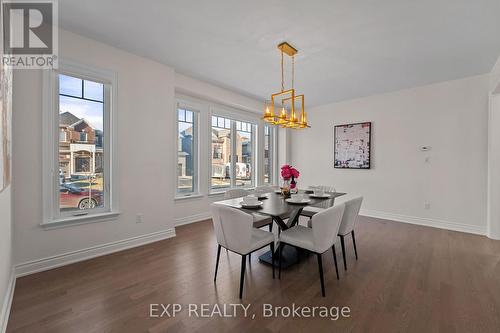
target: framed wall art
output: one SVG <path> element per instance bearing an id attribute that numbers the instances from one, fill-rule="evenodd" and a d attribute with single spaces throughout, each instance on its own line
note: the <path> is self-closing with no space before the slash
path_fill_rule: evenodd
<path id="1" fill-rule="evenodd" d="M 370 169 L 371 165 L 371 122 L 363 122 L 361 123 L 354 123 L 334 126 L 334 168 L 351 169 Z"/>

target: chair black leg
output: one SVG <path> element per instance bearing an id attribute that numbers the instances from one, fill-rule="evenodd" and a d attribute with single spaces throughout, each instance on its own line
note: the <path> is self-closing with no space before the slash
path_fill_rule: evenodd
<path id="1" fill-rule="evenodd" d="M 342 235 L 340 236 L 341 242 L 342 253 L 343 257 L 344 269 L 347 270 L 346 259 L 346 252 L 345 247 L 344 236 Z"/>
<path id="2" fill-rule="evenodd" d="M 244 280 L 246 264 L 246 255 L 242 255 L 241 268 L 240 285 L 239 297 L 241 300 L 243 292 Z"/>
<path id="3" fill-rule="evenodd" d="M 249 262 L 250 264 L 251 261 L 251 253 L 248 254 Z"/>
<path id="4" fill-rule="evenodd" d="M 333 256 L 335 265 L 336 272 L 337 278 L 337 280 L 339 280 L 339 276 L 337 260 L 335 245 L 335 243 L 332 247 Z"/>
<path id="5" fill-rule="evenodd" d="M 275 268 L 274 264 L 275 262 L 274 257 L 275 259 L 274 248 L 274 243 L 273 241 L 270 245 L 271 250 L 272 262 L 272 276 L 274 280 L 275 278 Z"/>
<path id="6" fill-rule="evenodd" d="M 217 255 L 216 264 L 215 272 L 214 277 L 214 283 L 216 280 L 218 270 L 220 255 L 221 249 L 221 245 L 218 245 Z"/>
<path id="7" fill-rule="evenodd" d="M 279 267 L 278 278 L 281 279 L 281 269 L 282 253 L 284 245 L 285 244 L 280 243 L 278 247 L 278 255 Z"/>
<path id="8" fill-rule="evenodd" d="M 317 257 L 319 269 L 321 286 L 322 296 L 325 297 L 324 277 L 323 273 L 322 256 L 321 254 L 317 254 Z"/>
<path id="9" fill-rule="evenodd" d="M 352 236 L 353 242 L 355 254 L 356 260 L 358 260 L 358 256 L 356 244 L 354 230 L 351 232 Z"/>
<path id="10" fill-rule="evenodd" d="M 269 232 L 272 232 L 273 224 L 273 223 L 272 221 L 269 225 Z"/>

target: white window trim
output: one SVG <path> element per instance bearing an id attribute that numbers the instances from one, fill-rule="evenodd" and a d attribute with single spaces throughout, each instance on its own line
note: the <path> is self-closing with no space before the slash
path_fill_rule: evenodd
<path id="1" fill-rule="evenodd" d="M 208 195 L 211 196 L 224 193 L 228 190 L 237 188 L 242 189 L 251 189 L 255 187 L 258 181 L 258 174 L 260 174 L 260 170 L 259 162 L 256 158 L 257 138 L 256 131 L 261 127 L 260 125 L 259 118 L 250 116 L 237 110 L 231 110 L 221 107 L 215 107 L 211 106 L 209 109 L 208 126 L 209 126 L 208 149 L 209 153 L 208 164 Z M 230 169 L 232 173 L 230 186 L 222 189 L 212 189 L 211 177 L 212 173 L 212 141 L 211 137 L 212 121 L 212 116 L 220 116 L 231 120 L 231 165 Z M 236 179 L 235 174 L 236 170 L 235 166 L 236 148 L 236 140 L 234 140 L 237 131 L 236 126 L 236 121 L 248 122 L 253 126 L 252 133 L 252 158 L 253 164 L 252 177 L 252 181 L 250 185 L 237 187 L 235 185 Z"/>
<path id="2" fill-rule="evenodd" d="M 273 186 L 279 185 L 280 173 L 280 167 L 278 164 L 278 146 L 279 148 L 278 134 L 279 128 L 275 126 L 273 129 L 273 147 L 272 158 L 273 166 L 272 171 L 273 173 L 272 184 L 269 185 L 275 185 Z"/>
<path id="3" fill-rule="evenodd" d="M 115 72 L 76 63 L 68 60 L 59 59 L 59 70 L 48 70 L 43 72 L 43 139 L 42 177 L 43 191 L 43 217 L 40 224 L 46 229 L 52 229 L 57 227 L 113 220 L 119 215 L 117 177 L 118 173 L 117 152 L 117 76 Z M 62 72 L 89 80 L 103 82 L 111 86 L 109 94 L 110 101 L 104 105 L 110 108 L 104 115 L 104 126 L 110 132 L 103 144 L 106 152 L 104 160 L 104 164 L 108 172 L 105 182 L 106 189 L 105 194 L 108 205 L 102 209 L 95 209 L 84 215 L 71 216 L 59 214 L 59 168 L 58 153 L 59 139 L 58 135 L 59 123 L 59 111 L 57 107 L 59 103 L 58 74 Z"/>
<path id="4" fill-rule="evenodd" d="M 262 148 L 262 153 L 258 153 L 261 158 L 260 168 L 261 172 L 259 176 L 259 185 L 270 186 L 277 185 L 277 152 L 277 132 L 278 128 L 277 127 L 264 122 L 262 122 L 261 127 L 262 136 L 260 136 L 262 141 L 262 146 L 264 148 L 265 136 L 265 131 L 264 127 L 267 126 L 271 129 L 270 142 L 270 147 L 271 153 L 269 158 L 271 163 L 272 167 L 270 171 L 270 176 L 271 180 L 268 184 L 264 182 L 265 176 L 265 169 L 264 162 L 265 158 L 264 149 Z"/>
<path id="5" fill-rule="evenodd" d="M 238 188 L 247 189 L 251 189 L 255 187 L 258 181 L 259 166 L 256 152 L 257 148 L 257 132 L 259 128 L 258 123 L 254 121 L 248 120 L 234 119 L 233 117 L 232 122 L 232 134 L 235 139 L 238 131 L 236 127 L 236 121 L 250 123 L 252 127 L 251 137 L 252 147 L 252 154 L 251 158 L 253 162 L 253 167 L 251 171 L 252 172 L 251 183 L 250 185 L 237 187 L 236 184 L 236 165 L 234 164 L 232 165 L 233 169 L 233 176 L 231 184 L 231 189 Z M 237 152 L 236 140 L 232 140 L 231 145 L 232 147 L 231 158 L 234 163 L 240 163 L 236 161 L 236 150 Z"/>
<path id="6" fill-rule="evenodd" d="M 173 170 L 177 171 L 178 157 L 178 109 L 184 109 L 193 112 L 195 117 L 194 126 L 194 130 L 195 134 L 194 139 L 194 165 L 195 167 L 193 183 L 194 181 L 194 191 L 185 193 L 177 193 L 177 172 L 175 172 L 174 184 L 176 184 L 174 188 L 174 200 L 177 200 L 187 198 L 196 198 L 202 196 L 200 193 L 200 149 L 200 130 L 201 108 L 194 104 L 181 98 L 176 98 L 174 117 L 174 141 L 176 145 L 175 147 L 174 168 Z"/>

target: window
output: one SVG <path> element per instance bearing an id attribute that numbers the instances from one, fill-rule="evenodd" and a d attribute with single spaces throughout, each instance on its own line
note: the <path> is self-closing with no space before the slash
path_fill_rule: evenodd
<path id="1" fill-rule="evenodd" d="M 232 151 L 231 132 L 231 120 L 223 117 L 213 116 L 212 118 L 211 137 L 212 147 L 211 176 L 211 189 L 222 189 L 231 187 L 232 172 L 231 171 L 231 157 Z"/>
<path id="2" fill-rule="evenodd" d="M 97 148 L 102 148 L 103 146 L 103 135 L 102 131 L 98 130 L 96 130 L 95 133 L 95 144 Z"/>
<path id="3" fill-rule="evenodd" d="M 261 122 L 258 115 L 242 111 L 184 95 L 177 94 L 177 105 L 175 115 L 175 133 L 177 140 L 172 163 L 172 178 L 175 177 L 175 199 L 179 200 L 206 195 L 217 195 L 233 188 L 251 188 L 259 184 L 273 184 L 276 180 L 276 129 Z"/>
<path id="4" fill-rule="evenodd" d="M 235 170 L 236 180 L 235 185 L 239 187 L 247 187 L 252 185 L 253 163 L 253 125 L 249 123 L 245 122 L 236 121 L 236 149 L 235 153 L 236 157 Z"/>
<path id="5" fill-rule="evenodd" d="M 274 145 L 273 140 L 273 133 L 274 129 L 266 125 L 264 128 L 264 147 L 263 145 L 264 153 L 264 184 L 272 184 L 274 180 L 273 177 L 274 168 L 273 163 L 273 153 L 274 155 L 273 149 Z"/>
<path id="6" fill-rule="evenodd" d="M 216 192 L 219 190 L 234 187 L 251 187 L 254 183 L 254 137 L 256 126 L 251 123 L 227 118 L 219 116 L 212 116 L 211 123 L 212 154 L 211 167 L 211 190 Z"/>
<path id="7" fill-rule="evenodd" d="M 183 108 L 178 108 L 177 113 L 178 117 L 177 122 L 177 144 L 178 148 L 177 159 L 177 187 L 176 194 L 181 196 L 191 194 L 197 192 L 197 120 L 198 116 L 197 112 Z"/>
<path id="8" fill-rule="evenodd" d="M 116 197 L 112 198 L 112 179 L 116 172 L 112 172 L 113 149 L 111 128 L 112 116 L 112 88 L 115 81 L 114 73 L 85 68 L 77 65 L 70 65 L 62 62 L 59 71 L 52 71 L 44 74 L 45 98 L 45 106 L 47 110 L 44 114 L 44 170 L 44 224 L 80 221 L 117 214 L 116 210 L 117 206 Z"/>
<path id="9" fill-rule="evenodd" d="M 62 169 L 63 178 L 59 193 L 59 208 L 61 212 L 77 212 L 84 210 L 105 207 L 104 191 L 105 175 L 104 170 L 97 170 L 97 161 L 106 153 L 102 147 L 97 147 L 95 139 L 97 130 L 104 133 L 104 84 L 87 80 L 64 74 L 59 74 L 59 128 L 63 128 L 71 136 L 69 142 L 61 142 L 59 146 L 59 164 Z"/>

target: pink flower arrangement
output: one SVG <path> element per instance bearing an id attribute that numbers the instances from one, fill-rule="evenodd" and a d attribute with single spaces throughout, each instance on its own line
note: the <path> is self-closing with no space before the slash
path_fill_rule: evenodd
<path id="1" fill-rule="evenodd" d="M 286 164 L 281 167 L 281 177 L 286 180 L 288 180 L 293 177 L 295 179 L 296 179 L 300 176 L 300 172 L 298 170 L 287 164 Z"/>

